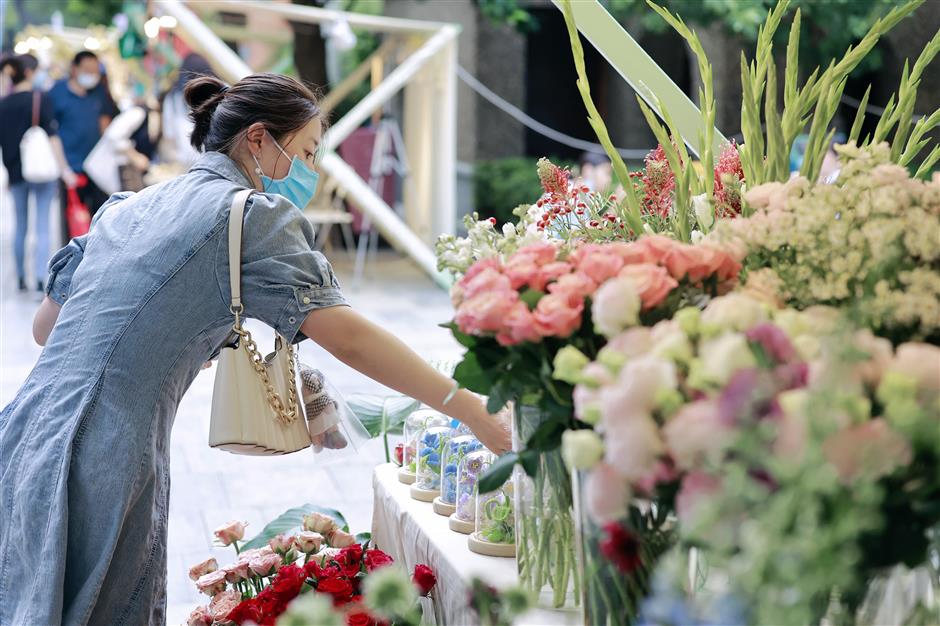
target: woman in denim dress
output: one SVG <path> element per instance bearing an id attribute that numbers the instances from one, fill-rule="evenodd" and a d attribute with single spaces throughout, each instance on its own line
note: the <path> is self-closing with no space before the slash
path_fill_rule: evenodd
<path id="1" fill-rule="evenodd" d="M 195 124 L 191 143 L 205 153 L 187 174 L 134 194 L 116 194 L 99 211 L 89 234 L 74 240 L 52 258 L 46 297 L 34 321 L 34 336 L 46 348 L 25 383 L 0 417 L 0 626 L 32 624 L 164 624 L 170 433 L 178 404 L 202 366 L 226 344 L 231 328 L 227 227 L 231 198 L 242 188 L 256 188 L 245 210 L 242 251 L 242 295 L 246 315 L 263 321 L 293 343 L 308 337 L 363 374 L 466 422 L 493 451 L 508 449 L 509 436 L 475 396 L 463 390 L 444 405 L 453 385 L 397 339 L 353 312 L 346 304 L 328 261 L 313 249 L 314 232 L 295 203 L 305 204 L 313 190 L 302 184 L 314 163 L 323 128 L 314 96 L 304 85 L 286 76 L 250 75 L 231 87 L 208 76 L 191 81 L 185 92 Z"/>

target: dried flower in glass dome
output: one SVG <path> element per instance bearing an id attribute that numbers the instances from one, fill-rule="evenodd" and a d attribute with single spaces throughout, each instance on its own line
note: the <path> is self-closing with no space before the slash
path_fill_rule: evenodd
<path id="1" fill-rule="evenodd" d="M 434 509 L 438 514 L 449 516 L 456 512 L 458 464 L 468 453 L 476 451 L 482 448 L 482 444 L 471 434 L 456 434 L 445 444 L 441 468 L 440 496 L 434 499 Z"/>
<path id="2" fill-rule="evenodd" d="M 471 551 L 488 556 L 515 557 L 515 521 L 513 501 L 513 484 L 511 480 L 505 483 L 496 491 L 484 493 L 477 493 L 476 500 L 475 530 L 468 538 L 468 545 Z"/>
<path id="3" fill-rule="evenodd" d="M 450 516 L 449 525 L 451 530 L 465 534 L 471 534 L 474 530 L 475 510 L 476 504 L 475 499 L 477 488 L 477 482 L 481 474 L 495 461 L 496 457 L 493 453 L 485 449 L 481 449 L 476 451 L 467 453 L 458 463 L 455 504 L 456 508 L 455 513 Z"/>
<path id="4" fill-rule="evenodd" d="M 441 470 L 442 459 L 445 445 L 453 435 L 454 431 L 450 426 L 433 426 L 422 431 L 417 438 L 417 448 L 416 479 L 411 488 L 411 496 L 418 500 L 430 502 L 440 494 Z"/>
<path id="5" fill-rule="evenodd" d="M 399 472 L 399 481 L 406 484 L 415 483 L 417 438 L 428 427 L 449 425 L 450 421 L 447 417 L 437 411 L 430 409 L 420 409 L 413 412 L 405 419 L 403 427 L 403 443 L 402 466 Z"/>

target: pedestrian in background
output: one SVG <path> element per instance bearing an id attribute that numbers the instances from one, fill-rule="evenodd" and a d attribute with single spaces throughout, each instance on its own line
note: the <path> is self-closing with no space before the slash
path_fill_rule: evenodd
<path id="1" fill-rule="evenodd" d="M 20 145 L 26 132 L 35 124 L 42 128 L 48 135 L 65 184 L 75 185 L 75 175 L 69 170 L 57 131 L 49 95 L 33 87 L 38 65 L 36 57 L 26 54 L 4 59 L 0 64 L 0 70 L 12 81 L 12 92 L 0 100 L 0 147 L 9 178 L 10 191 L 14 201 L 15 215 L 14 251 L 19 291 L 26 291 L 26 240 L 29 227 L 29 201 L 32 196 L 35 210 L 33 227 L 35 238 L 33 273 L 38 290 L 44 291 L 50 245 L 50 206 L 56 187 L 56 181 L 32 182 L 23 179 Z"/>
<path id="2" fill-rule="evenodd" d="M 83 49 L 74 56 L 68 78 L 58 81 L 49 92 L 52 101 L 55 120 L 58 124 L 58 131 L 70 170 L 77 174 L 84 172 L 83 163 L 116 113 L 116 107 L 102 80 L 103 73 L 99 59 L 94 53 Z M 108 197 L 89 179 L 84 186 L 78 188 L 79 197 L 88 208 L 92 216 Z M 64 241 L 69 241 L 66 218 L 67 189 L 64 184 L 60 191 L 61 216 Z"/>

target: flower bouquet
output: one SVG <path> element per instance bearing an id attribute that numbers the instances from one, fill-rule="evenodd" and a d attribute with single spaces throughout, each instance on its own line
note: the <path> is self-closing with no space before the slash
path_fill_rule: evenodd
<path id="1" fill-rule="evenodd" d="M 583 546 L 587 557 L 611 556 L 632 575 L 620 579 L 632 620 L 639 601 L 650 589 L 649 571 L 668 543 L 662 542 L 664 511 L 676 510 L 683 547 L 699 547 L 709 565 L 727 575 L 748 622 L 811 623 L 823 615 L 835 586 L 852 612 L 859 605 L 865 583 L 879 568 L 903 563 L 916 567 L 927 559 L 928 530 L 940 521 L 940 510 L 930 504 L 940 495 L 940 443 L 937 438 L 940 382 L 940 349 L 924 344 L 904 344 L 894 353 L 890 343 L 865 331 L 846 335 L 844 320 L 835 309 L 774 310 L 746 295 L 731 294 L 713 300 L 701 313 L 692 307 L 650 328 L 634 328 L 611 340 L 597 361 L 567 375 L 581 378 L 574 393 L 579 417 L 596 425 L 597 432 L 573 431 L 565 435 L 564 453 L 571 466 L 587 471 L 583 501 L 592 521 L 605 528 L 607 548 Z M 615 585 L 587 586 L 587 609 L 605 611 L 617 598 Z M 673 623 L 662 612 L 646 616 L 658 623 Z"/>
<path id="2" fill-rule="evenodd" d="M 836 184 L 811 186 L 805 178 L 795 178 L 785 183 L 766 183 L 747 192 L 746 200 L 756 210 L 752 216 L 722 225 L 721 234 L 742 240 L 748 248 L 749 282 L 779 301 L 801 308 L 815 304 L 825 304 L 849 309 L 855 322 L 897 342 L 912 340 L 940 341 L 940 216 L 940 175 L 929 182 L 910 177 L 908 170 L 890 161 L 890 147 L 885 143 L 860 148 L 850 145 L 836 147 L 841 156 L 842 169 Z"/>
<path id="3" fill-rule="evenodd" d="M 195 608 L 188 619 L 188 626 L 207 626 L 229 624 L 254 624 L 266 626 L 318 615 L 318 620 L 306 623 L 372 626 L 379 624 L 416 625 L 420 623 L 420 611 L 417 605 L 418 594 L 427 596 L 435 584 L 434 573 L 425 565 L 416 566 L 412 582 L 403 585 L 394 583 L 406 575 L 393 564 L 392 558 L 380 550 L 368 547 L 368 535 L 352 536 L 339 512 L 308 505 L 288 511 L 268 525 L 256 538 L 241 544 L 246 524 L 235 521 L 217 529 L 214 534 L 222 545 L 234 547 L 236 561 L 220 569 L 214 557 L 195 566 L 188 572 L 199 590 L 212 598 L 209 605 Z M 330 602 L 309 605 L 298 599 L 307 596 L 318 596 Z"/>
<path id="4" fill-rule="evenodd" d="M 513 463 L 519 462 L 534 479 L 528 483 L 522 474 L 517 475 L 517 543 L 522 581 L 535 591 L 547 586 L 551 591 L 551 604 L 564 605 L 571 585 L 577 585 L 570 479 L 557 451 L 563 429 L 575 424 L 571 382 L 551 377 L 556 358 L 563 365 L 571 349 L 586 360 L 596 357 L 609 336 L 635 324 L 651 324 L 685 305 L 703 303 L 733 286 L 740 266 L 736 251 L 706 240 L 696 245 L 684 244 L 663 236 L 646 235 L 636 241 L 580 245 L 571 250 L 545 243 L 522 247 L 502 263 L 493 258 L 477 262 L 453 288 L 457 309 L 454 323 L 449 326 L 468 351 L 455 371 L 455 379 L 466 388 L 489 395 L 489 411 L 496 412 L 509 400 L 515 401 L 514 452 L 499 459 L 480 489 L 492 492 L 509 477 Z M 554 552 L 540 549 L 541 545 L 559 546 Z"/>

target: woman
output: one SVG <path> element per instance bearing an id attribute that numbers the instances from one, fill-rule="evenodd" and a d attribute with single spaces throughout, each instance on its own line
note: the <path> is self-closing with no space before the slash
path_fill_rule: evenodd
<path id="1" fill-rule="evenodd" d="M 36 123 L 48 134 L 64 181 L 74 184 L 75 176 L 68 168 L 56 129 L 51 102 L 47 94 L 34 90 L 33 79 L 38 66 L 37 59 L 33 55 L 26 54 L 4 59 L 0 65 L 3 72 L 9 74 L 14 92 L 0 100 L 0 148 L 2 152 L 4 165 L 8 170 L 10 189 L 15 209 L 14 251 L 19 291 L 26 291 L 25 243 L 28 229 L 29 199 L 32 195 L 35 211 L 34 232 L 35 236 L 34 267 L 35 280 L 38 291 L 43 292 L 49 253 L 49 209 L 56 187 L 56 181 L 38 183 L 26 181 L 23 177 L 20 155 L 20 144 L 25 134 L 33 124 L 34 112 L 34 98 L 39 98 Z"/>
<path id="2" fill-rule="evenodd" d="M 499 453 L 508 447 L 508 433 L 472 393 L 461 391 L 445 404 L 453 382 L 432 369 L 400 341 L 349 309 L 326 258 L 313 251 L 314 233 L 299 208 L 314 190 L 297 184 L 314 164 L 323 129 L 314 95 L 295 79 L 271 74 L 250 75 L 229 88 L 211 76 L 193 80 L 185 90 L 195 123 L 191 143 L 205 153 L 187 174 L 135 194 L 117 194 L 101 209 L 89 234 L 74 240 L 52 259 L 47 294 L 34 323 L 34 335 L 46 347 L 22 389 L 0 417 L 0 624 L 158 624 L 164 622 L 169 433 L 180 399 L 204 363 L 225 345 L 233 322 L 229 307 L 227 221 L 231 202 L 238 189 L 255 188 L 244 217 L 241 269 L 245 315 L 262 320 L 291 342 L 310 338 L 349 365 L 384 384 L 466 422 L 487 446 Z"/>

